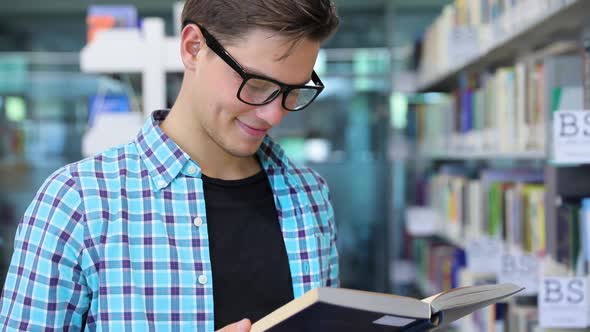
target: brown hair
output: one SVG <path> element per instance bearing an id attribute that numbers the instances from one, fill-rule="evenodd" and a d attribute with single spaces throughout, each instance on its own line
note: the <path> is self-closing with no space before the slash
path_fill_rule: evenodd
<path id="1" fill-rule="evenodd" d="M 182 15 L 182 22 L 189 20 L 199 23 L 219 39 L 230 42 L 244 35 L 256 27 L 277 32 L 295 41 L 303 37 L 322 42 L 329 38 L 337 29 L 339 21 L 334 4 L 332 0 L 186 0 Z"/>

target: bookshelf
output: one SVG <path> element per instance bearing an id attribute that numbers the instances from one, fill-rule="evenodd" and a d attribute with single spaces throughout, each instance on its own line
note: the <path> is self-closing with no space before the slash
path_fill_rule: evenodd
<path id="1" fill-rule="evenodd" d="M 539 263 L 538 276 L 589 277 L 590 250 L 583 251 L 590 243 L 590 232 L 583 230 L 590 221 L 590 183 L 586 180 L 590 171 L 590 165 L 557 165 L 553 159 L 552 116 L 558 110 L 588 110 L 589 76 L 581 68 L 590 68 L 583 55 L 582 31 L 590 29 L 590 1 L 578 0 L 498 1 L 457 0 L 447 6 L 426 33 L 422 45 L 420 73 L 415 93 L 441 92 L 442 96 L 437 103 L 417 103 L 408 113 L 409 132 L 416 144 L 416 155 L 410 162 L 416 169 L 415 203 L 422 208 L 435 210 L 429 213 L 437 223 L 430 234 L 412 234 L 410 229 L 419 229 L 420 220 L 405 220 L 418 270 L 416 285 L 426 296 L 445 287 L 484 282 L 496 282 L 503 274 L 479 275 L 482 271 L 458 258 L 473 249 L 468 243 L 488 238 L 498 240 L 503 250 L 487 256 L 491 263 L 498 254 L 529 255 Z M 541 309 L 534 304 L 521 315 L 523 299 L 517 299 L 504 307 L 484 313 L 486 324 L 478 326 L 477 331 L 531 331 L 514 326 L 539 326 L 538 316 Z M 471 42 L 474 49 L 455 57 L 452 48 L 462 49 Z M 486 22 L 484 3 L 497 6 Z M 461 331 L 475 330 L 472 326 Z"/>
<path id="2" fill-rule="evenodd" d="M 569 0 L 560 4 L 547 7 L 547 11 L 543 12 L 530 11 L 530 17 L 524 21 L 508 34 L 482 42 L 479 46 L 479 50 L 473 55 L 465 59 L 461 59 L 457 62 L 439 70 L 435 73 L 422 73 L 419 77 L 415 92 L 448 91 L 457 85 L 457 78 L 459 74 L 466 71 L 475 72 L 480 72 L 500 63 L 510 63 L 527 51 L 534 50 L 547 43 L 554 36 L 575 31 L 580 31 L 587 22 L 590 9 L 590 2 L 583 0 Z"/>

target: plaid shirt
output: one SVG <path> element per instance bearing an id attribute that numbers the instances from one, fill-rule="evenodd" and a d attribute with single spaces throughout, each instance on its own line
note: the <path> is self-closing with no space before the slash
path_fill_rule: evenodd
<path id="1" fill-rule="evenodd" d="M 208 243 L 207 220 L 200 167 L 160 130 L 159 124 L 167 115 L 168 111 L 156 111 L 134 141 L 58 170 L 44 183 L 26 212 L 17 230 L 13 255 L 0 303 L 0 323 L 4 330 L 79 330 L 85 325 L 86 330 L 122 331 L 126 330 L 149 331 L 214 331 L 213 285 Z M 338 287 L 338 262 L 333 214 L 325 181 L 311 170 L 298 168 L 287 158 L 282 150 L 267 137 L 257 153 L 271 183 L 288 256 L 295 298 L 318 286 Z"/>

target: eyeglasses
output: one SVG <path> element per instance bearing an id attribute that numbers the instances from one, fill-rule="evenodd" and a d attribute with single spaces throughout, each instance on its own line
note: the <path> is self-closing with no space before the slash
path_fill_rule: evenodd
<path id="1" fill-rule="evenodd" d="M 293 85 L 285 84 L 276 80 L 262 76 L 248 73 L 245 70 L 209 32 L 199 24 L 189 20 L 185 20 L 183 26 L 194 24 L 199 27 L 209 48 L 223 60 L 227 64 L 240 75 L 243 80 L 237 93 L 237 98 L 241 101 L 249 105 L 258 106 L 265 105 L 270 103 L 282 94 L 282 107 L 289 111 L 298 111 L 302 110 L 311 104 L 324 89 L 324 85 L 315 71 L 312 72 L 311 81 L 314 85 Z"/>

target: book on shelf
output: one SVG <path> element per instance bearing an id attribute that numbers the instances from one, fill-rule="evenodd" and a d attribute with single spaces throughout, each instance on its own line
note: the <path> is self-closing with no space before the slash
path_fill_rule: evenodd
<path id="1" fill-rule="evenodd" d="M 556 227 L 557 231 L 557 247 L 555 251 L 555 256 L 556 262 L 562 264 L 570 271 L 576 271 L 578 267 L 578 259 L 580 255 L 580 243 L 583 242 L 583 233 L 580 233 L 580 227 L 583 220 L 580 219 L 580 207 L 579 203 L 566 201 L 568 202 L 562 202 L 557 208 L 557 223 Z"/>
<path id="2" fill-rule="evenodd" d="M 461 283 L 460 274 L 464 269 L 466 265 L 466 257 L 465 252 L 462 248 L 446 243 L 440 240 L 432 240 L 424 238 L 414 238 L 410 240 L 412 248 L 410 259 L 416 263 L 416 269 L 421 278 L 421 286 L 429 286 L 420 288 L 423 295 L 427 295 L 447 289 L 457 288 L 465 283 Z"/>
<path id="3" fill-rule="evenodd" d="M 539 311 L 537 307 L 528 305 L 529 306 L 515 306 L 509 311 L 508 318 L 508 323 L 509 331 L 514 332 L 531 332 L 539 330 Z"/>
<path id="4" fill-rule="evenodd" d="M 457 288 L 446 291 L 421 300 L 413 298 L 387 294 L 340 288 L 317 288 L 275 310 L 252 325 L 251 332 L 272 331 L 280 332 L 301 331 L 349 332 L 356 331 L 427 331 L 434 328 L 443 327 L 477 310 L 487 307 L 512 296 L 521 291 L 521 287 L 511 284 L 495 284 Z"/>
<path id="5" fill-rule="evenodd" d="M 525 29 L 574 3 L 583 5 L 584 1 L 564 0 L 477 0 L 470 1 L 462 0 L 456 0 L 445 6 L 441 13 L 428 28 L 425 33 L 420 62 L 420 73 L 421 81 L 426 82 L 457 68 L 463 64 L 482 55 L 508 38 L 515 36 Z"/>
<path id="6" fill-rule="evenodd" d="M 465 252 L 461 247 L 449 244 L 437 238 L 412 238 L 411 241 L 413 249 L 410 258 L 416 262 L 417 272 L 420 277 L 418 283 L 420 294 L 428 294 L 452 285 L 451 288 L 457 288 L 475 285 L 494 285 L 497 281 L 497 274 L 473 272 L 466 264 Z M 507 331 L 501 327 L 508 325 L 509 304 L 514 301 L 503 302 L 485 307 L 451 325 L 459 331 Z M 448 266 L 451 266 L 451 274 L 447 273 Z M 507 330 L 513 332 L 512 328 Z"/>
<path id="7" fill-rule="evenodd" d="M 583 253 L 583 260 L 584 264 L 581 270 L 586 273 L 589 273 L 590 265 L 590 198 L 586 198 L 581 201 L 580 218 L 580 223 L 581 237 Z"/>
<path id="8" fill-rule="evenodd" d="M 92 5 L 88 7 L 86 20 L 87 26 L 87 42 L 92 42 L 95 38 L 97 33 L 104 30 L 115 28 L 129 28 L 138 27 L 138 17 L 137 8 L 131 5 Z"/>
<path id="9" fill-rule="evenodd" d="M 525 250 L 541 255 L 545 255 L 547 249 L 546 245 L 545 216 L 545 203 L 544 201 L 545 189 L 544 185 L 527 184 L 523 188 L 523 198 L 526 211 L 524 238 L 525 241 L 524 246 Z"/>
<path id="10" fill-rule="evenodd" d="M 468 211 L 464 216 L 469 221 L 459 220 L 458 224 L 463 227 L 462 236 L 466 239 L 477 239 L 477 235 L 470 234 L 471 228 L 477 228 L 480 234 L 490 235 L 495 229 L 495 235 L 502 239 L 506 253 L 536 255 L 543 263 L 543 271 L 549 275 L 588 275 L 590 259 L 590 198 L 576 197 L 562 197 L 556 204 L 557 217 L 554 221 L 556 229 L 555 234 L 549 234 L 545 226 L 553 221 L 546 219 L 546 186 L 542 184 L 543 173 L 537 170 L 523 169 L 486 169 L 475 173 L 464 166 L 446 165 L 436 172 L 427 176 L 428 193 L 425 198 L 424 202 L 440 208 L 458 211 L 460 206 Z M 430 288 L 460 287 L 465 284 L 474 285 L 477 279 L 486 280 L 485 274 L 472 272 L 470 264 L 465 264 L 454 258 L 463 248 L 460 241 L 445 241 L 432 236 L 431 238 L 413 238 L 413 258 L 417 263 L 417 274 L 425 279 Z M 532 303 L 527 297 L 520 297 L 506 306 L 488 306 L 458 323 L 459 331 L 491 331 L 532 332 L 531 328 L 537 327 L 539 320 L 536 310 L 520 306 Z M 447 196 L 460 189 L 453 186 L 454 183 L 462 183 L 471 193 L 460 202 Z M 485 216 L 490 208 L 497 210 L 497 225 L 491 228 L 492 216 Z M 487 206 L 480 214 L 469 212 L 474 201 L 476 206 Z M 547 239 L 551 236 L 557 237 L 557 248 L 549 248 Z M 486 282 L 497 282 L 497 274 L 489 273 Z M 464 181 L 458 182 L 456 177 L 463 177 Z M 431 195 L 437 195 L 434 205 Z M 473 220 L 472 216 L 478 216 L 478 220 Z M 480 223 L 478 227 L 469 223 Z M 480 195 L 479 200 L 472 197 Z M 453 208 L 447 204 L 456 204 Z"/>
<path id="11" fill-rule="evenodd" d="M 590 20 L 588 20 L 586 26 L 583 31 L 582 36 L 581 49 L 582 53 L 583 67 L 583 72 L 584 100 L 584 106 L 586 110 L 590 110 Z"/>
<path id="12" fill-rule="evenodd" d="M 429 176 L 427 182 L 427 193 L 424 199 L 426 205 L 437 211 L 442 221 L 441 232 L 447 236 L 459 242 L 466 239 L 475 239 L 484 236 L 502 240 L 512 246 L 523 249 L 528 252 L 542 254 L 546 251 L 545 234 L 545 205 L 544 198 L 545 190 L 543 185 L 544 175 L 542 171 L 533 169 L 484 169 L 478 172 L 470 171 L 463 167 L 446 165 L 439 170 L 437 174 Z"/>
<path id="13" fill-rule="evenodd" d="M 493 158 L 497 153 L 517 157 L 528 152 L 535 152 L 542 156 L 548 149 L 547 133 L 550 129 L 552 113 L 559 109 L 583 109 L 583 90 L 582 59 L 578 53 L 579 43 L 565 40 L 552 44 L 532 54 L 522 57 L 512 66 L 501 67 L 494 70 L 476 74 L 462 74 L 457 77 L 459 83 L 456 89 L 442 96 L 438 102 L 414 107 L 415 116 L 411 116 L 417 144 L 425 155 L 451 155 L 456 151 L 468 158 L 474 153 Z"/>

